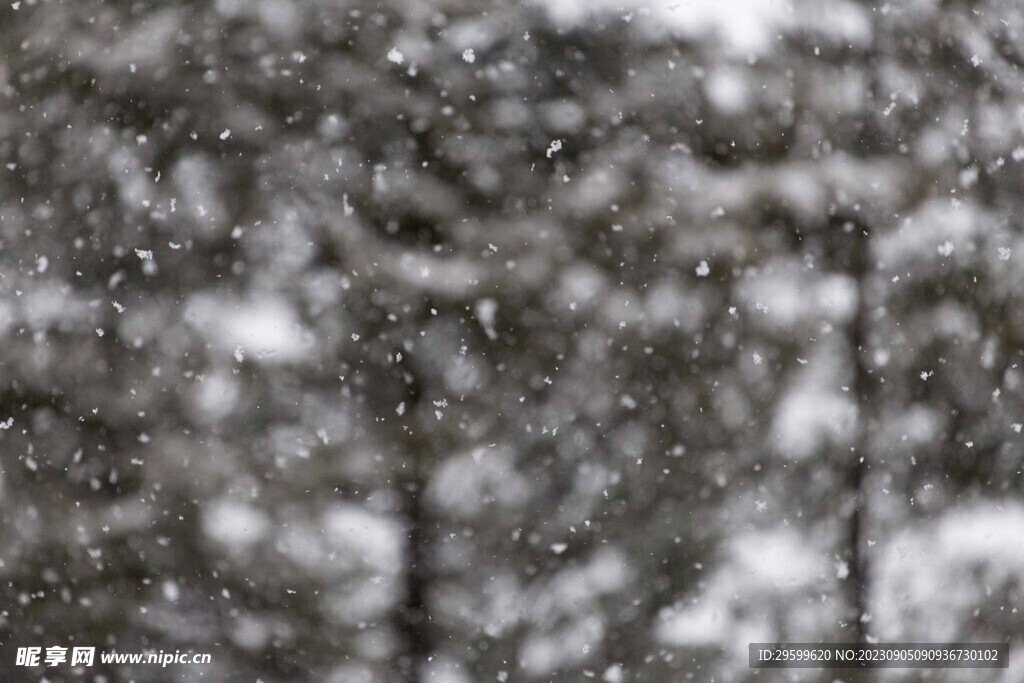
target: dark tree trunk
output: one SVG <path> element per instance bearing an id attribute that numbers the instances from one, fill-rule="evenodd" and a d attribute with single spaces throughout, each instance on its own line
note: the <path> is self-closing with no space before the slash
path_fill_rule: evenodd
<path id="1" fill-rule="evenodd" d="M 840 517 L 844 527 L 840 554 L 847 567 L 848 573 L 842 584 L 844 603 L 844 638 L 849 642 L 864 644 L 868 643 L 868 628 L 870 589 L 870 563 L 868 555 L 866 534 L 870 524 L 870 509 L 869 480 L 873 461 L 871 431 L 879 396 L 877 379 L 872 373 L 869 345 L 874 265 L 871 260 L 872 228 L 858 221 L 854 225 L 845 266 L 846 274 L 855 280 L 858 298 L 856 311 L 848 332 L 853 377 L 850 389 L 856 403 L 857 415 L 856 432 L 852 451 L 844 455 L 848 460 L 841 502 Z M 890 140 L 878 118 L 879 106 L 882 101 L 879 80 L 882 29 L 879 25 L 879 17 L 874 17 L 874 35 L 871 47 L 862 55 L 868 78 L 868 96 L 865 108 L 860 152 L 865 155 L 883 155 L 890 152 Z M 842 680 L 855 683 L 870 680 L 870 670 L 848 670 Z"/>
<path id="2" fill-rule="evenodd" d="M 868 623 L 865 619 L 869 614 L 870 571 L 865 534 L 868 527 L 870 506 L 868 482 L 871 464 L 871 429 L 874 408 L 878 399 L 876 381 L 870 366 L 868 337 L 870 325 L 871 296 L 870 231 L 862 225 L 854 225 L 853 246 L 847 272 L 857 283 L 858 300 L 856 312 L 848 333 L 853 373 L 851 391 L 857 406 L 857 421 L 854 445 L 848 457 L 840 518 L 844 525 L 841 556 L 847 567 L 848 573 L 842 584 L 844 596 L 844 638 L 849 642 L 864 644 L 868 642 Z M 855 682 L 869 680 L 869 672 L 865 670 L 849 670 L 843 680 Z"/>
<path id="3" fill-rule="evenodd" d="M 399 661 L 404 680 L 410 683 L 421 683 L 423 666 L 431 654 L 430 632 L 430 617 L 427 602 L 427 592 L 429 584 L 429 571 L 427 554 L 428 524 L 421 498 L 421 485 L 417 482 L 409 482 L 404 491 L 404 522 L 406 526 L 407 548 L 404 597 L 397 614 L 398 628 L 403 641 L 404 652 Z"/>

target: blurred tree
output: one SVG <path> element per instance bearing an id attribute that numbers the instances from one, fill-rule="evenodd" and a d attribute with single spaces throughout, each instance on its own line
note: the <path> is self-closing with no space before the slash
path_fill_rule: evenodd
<path id="1" fill-rule="evenodd" d="M 472 681 L 594 676 L 607 680 L 746 679 L 746 641 L 860 639 L 928 635 L 930 614 L 893 544 L 968 537 L 956 515 L 991 526 L 990 504 L 1017 492 L 1020 463 L 1021 240 L 1016 222 L 1019 149 L 1016 37 L 1024 19 L 1010 3 L 799 3 L 791 13 L 761 1 L 724 15 L 710 2 L 619 9 L 610 5 L 377 1 L 23 2 L 0 8 L 0 427 L 4 645 L 87 643 L 107 648 L 211 651 L 210 679 Z M 976 617 L 952 598 L 940 613 L 965 620 L 950 636 L 1010 638 L 1014 617 Z M 1004 597 L 986 602 L 994 613 L 1015 601 L 1010 551 L 984 568 Z M 98 669 L 113 680 L 165 680 L 152 666 Z M 887 608 L 892 600 L 909 604 L 906 620 Z M 0 660 L 4 679 L 24 673 Z"/>

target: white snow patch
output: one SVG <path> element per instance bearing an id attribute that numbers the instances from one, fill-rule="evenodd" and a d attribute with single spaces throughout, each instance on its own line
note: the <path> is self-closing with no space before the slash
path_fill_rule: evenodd
<path id="1" fill-rule="evenodd" d="M 977 610 L 1001 610 L 1018 592 L 1019 577 L 1024 573 L 1024 507 L 1018 501 L 1008 501 L 983 503 L 951 509 L 936 520 L 912 526 L 893 536 L 879 554 L 872 611 L 878 636 L 885 640 L 950 641 L 964 635 L 960 628 L 976 618 Z"/>
<path id="2" fill-rule="evenodd" d="M 608 14 L 617 13 L 624 20 L 639 11 L 650 33 L 676 32 L 691 38 L 717 37 L 716 45 L 726 52 L 738 55 L 763 54 L 771 50 L 778 33 L 793 22 L 794 12 L 792 3 L 787 0 L 732 0 L 726 3 L 719 0 L 557 0 L 553 1 L 531 0 L 546 9 L 555 21 L 561 24 L 578 24 L 598 13 Z"/>
<path id="3" fill-rule="evenodd" d="M 806 272 L 799 264 L 783 262 L 772 264 L 760 274 L 740 284 L 738 291 L 740 297 L 748 306 L 752 306 L 765 314 L 762 324 L 789 335 L 797 324 L 817 323 L 822 319 L 837 323 L 848 322 L 855 313 L 859 298 L 857 284 L 854 279 L 842 274 L 823 275 L 816 272 Z"/>
<path id="4" fill-rule="evenodd" d="M 496 316 L 498 308 L 498 302 L 492 298 L 484 298 L 477 301 L 474 308 L 476 318 L 489 339 L 493 340 L 497 338 L 497 334 L 495 330 Z"/>
<path id="5" fill-rule="evenodd" d="M 208 294 L 200 294 L 192 297 L 187 304 L 185 315 L 186 320 L 205 335 L 211 344 L 234 356 L 239 348 L 251 350 L 257 360 L 272 362 L 283 362 L 301 360 L 310 348 L 307 331 L 302 327 L 295 311 L 285 300 L 270 295 L 247 301 L 232 301 Z"/>
<path id="6" fill-rule="evenodd" d="M 800 381 L 786 392 L 777 409 L 774 419 L 774 427 L 777 451 L 785 457 L 799 460 L 809 457 L 828 445 L 843 444 L 853 436 L 857 421 L 857 406 L 847 394 L 826 388 L 812 381 Z"/>
<path id="7" fill-rule="evenodd" d="M 704 81 L 704 88 L 710 102 L 717 110 L 726 114 L 737 114 L 745 110 L 749 102 L 750 90 L 741 70 L 727 68 L 717 68 L 712 71 Z"/>
<path id="8" fill-rule="evenodd" d="M 728 648 L 734 656 L 746 658 L 747 642 L 769 642 L 777 637 L 776 626 L 789 621 L 798 628 L 786 635 L 797 637 L 801 628 L 806 632 L 814 630 L 816 625 L 807 620 L 799 625 L 785 613 L 786 605 L 795 606 L 794 612 L 800 612 L 804 597 L 818 594 L 827 572 L 826 557 L 816 549 L 813 542 L 788 527 L 752 532 L 738 536 L 729 543 L 723 566 L 708 579 L 699 595 L 694 599 L 663 610 L 656 628 L 656 637 L 664 644 L 678 646 L 715 646 Z"/>
<path id="9" fill-rule="evenodd" d="M 393 569 L 397 571 L 403 561 L 404 534 L 399 524 L 390 518 L 374 514 L 357 505 L 342 504 L 336 506 L 324 515 L 323 526 L 327 542 L 332 552 L 345 555 L 351 563 L 364 563 L 382 570 Z"/>
<path id="10" fill-rule="evenodd" d="M 530 497 L 531 483 L 515 469 L 511 452 L 502 448 L 488 448 L 481 446 L 468 452 L 453 456 L 441 463 L 427 487 L 427 498 L 432 504 L 459 519 L 471 519 L 489 508 L 503 508 L 522 502 Z"/>
<path id="11" fill-rule="evenodd" d="M 519 657 L 524 670 L 530 677 L 537 677 L 554 672 L 559 669 L 577 665 L 589 659 L 593 650 L 593 644 L 598 644 L 603 640 L 605 633 L 604 621 L 594 613 L 580 618 L 576 618 L 554 632 L 531 633 L 526 637 L 520 650 Z"/>
<path id="12" fill-rule="evenodd" d="M 227 416 L 236 406 L 241 395 L 241 391 L 237 381 L 230 375 L 224 372 L 214 371 L 206 376 L 205 381 L 195 384 L 192 407 L 196 418 L 203 422 L 212 423 Z"/>
<path id="13" fill-rule="evenodd" d="M 397 521 L 387 516 L 376 514 L 355 503 L 338 503 L 313 520 L 295 520 L 279 532 L 276 546 L 287 559 L 313 576 L 328 580 L 330 588 L 322 595 L 321 607 L 333 622 L 348 624 L 379 618 L 390 608 L 401 591 L 397 583 L 403 568 L 406 532 Z"/>
<path id="14" fill-rule="evenodd" d="M 622 683 L 624 679 L 623 668 L 620 664 L 613 664 L 605 670 L 602 676 L 602 680 L 606 683 Z"/>
<path id="15" fill-rule="evenodd" d="M 894 269 L 916 261 L 922 266 L 930 261 L 936 262 L 935 253 L 948 258 L 954 251 L 970 253 L 975 247 L 974 240 L 977 235 L 987 229 L 990 223 L 985 214 L 971 204 L 962 204 L 957 208 L 951 208 L 948 203 L 940 200 L 931 200 L 903 221 L 899 228 L 886 234 L 875 242 L 873 247 L 874 255 L 884 267 Z"/>
<path id="16" fill-rule="evenodd" d="M 177 602 L 180 596 L 180 587 L 172 580 L 165 580 L 162 585 L 162 591 L 164 598 L 170 602 Z"/>
<path id="17" fill-rule="evenodd" d="M 211 503 L 202 515 L 202 526 L 204 534 L 214 542 L 225 547 L 230 551 L 244 550 L 263 540 L 271 528 L 271 522 L 268 515 L 253 505 L 229 499 L 221 499 Z"/>

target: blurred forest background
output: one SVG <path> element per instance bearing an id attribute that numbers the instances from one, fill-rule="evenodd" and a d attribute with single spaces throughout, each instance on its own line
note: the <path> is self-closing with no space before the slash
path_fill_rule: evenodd
<path id="1" fill-rule="evenodd" d="M 1024 681 L 1022 582 L 1024 575 L 1024 230 L 1024 5 L 1008 0 L 735 0 L 210 0 L 14 0 L 0 10 L 0 680 L 478 683 L 488 681 Z M 871 641 L 1009 640 L 1012 668 L 1000 671 L 751 671 L 748 641 Z M 25 669 L 14 666 L 16 645 L 210 651 L 212 665 Z"/>

